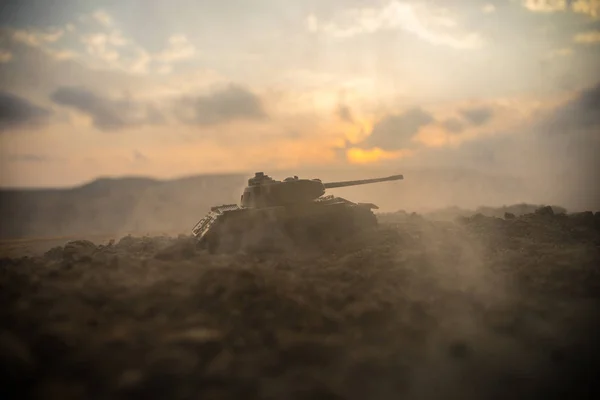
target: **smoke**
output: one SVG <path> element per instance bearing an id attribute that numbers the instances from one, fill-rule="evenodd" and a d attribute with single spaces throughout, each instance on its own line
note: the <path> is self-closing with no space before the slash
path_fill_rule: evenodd
<path id="1" fill-rule="evenodd" d="M 471 223 L 433 222 L 421 217 L 407 215 L 397 221 L 400 230 L 406 233 L 393 249 L 393 266 L 386 270 L 382 291 L 386 285 L 396 287 L 394 298 L 401 306 L 396 313 L 387 315 L 400 338 L 412 329 L 415 337 L 405 343 L 405 353 L 397 355 L 410 365 L 404 399 L 457 398 L 475 399 L 496 396 L 539 396 L 540 391 L 551 391 L 568 381 L 553 382 L 554 375 L 561 366 L 550 361 L 550 357 L 573 340 L 573 329 L 580 328 L 588 316 L 566 325 L 566 318 L 581 306 L 575 301 L 566 302 L 564 296 L 554 299 L 531 290 L 548 284 L 543 277 L 550 272 L 537 273 L 535 258 L 518 246 L 528 246 L 551 257 L 553 247 L 542 248 L 541 237 L 530 238 L 522 230 L 512 238 L 506 229 L 523 229 L 523 225 L 492 218 L 474 219 Z M 369 271 L 382 268 L 365 262 L 364 268 Z M 380 398 L 393 398 L 398 393 L 381 393 Z M 397 339 L 389 338 L 390 347 L 395 347 Z M 520 276 L 528 276 L 532 281 L 520 281 Z M 547 224 L 551 221 L 539 221 L 530 223 Z M 578 258 L 574 263 L 585 263 Z"/>
<path id="2" fill-rule="evenodd" d="M 509 295 L 503 281 L 494 275 L 485 261 L 485 249 L 482 243 L 460 226 L 453 224 L 435 226 L 422 219 L 414 225 L 419 237 L 420 252 L 426 255 L 424 261 L 413 267 L 413 283 L 405 295 L 413 304 L 422 304 L 434 323 L 425 333 L 423 356 L 414 362 L 407 398 L 411 399 L 436 398 L 443 392 L 445 397 L 476 398 L 490 392 L 488 388 L 469 387 L 465 382 L 470 377 L 474 379 L 473 365 L 483 349 L 488 353 L 487 357 L 495 358 L 499 364 L 506 361 L 507 348 L 499 346 L 500 338 L 481 322 L 482 310 L 490 310 L 503 304 Z M 517 349 L 508 347 L 509 353 L 515 353 Z M 408 249 L 401 248 L 397 250 L 401 254 Z M 478 380 L 490 380 L 489 375 Z"/>

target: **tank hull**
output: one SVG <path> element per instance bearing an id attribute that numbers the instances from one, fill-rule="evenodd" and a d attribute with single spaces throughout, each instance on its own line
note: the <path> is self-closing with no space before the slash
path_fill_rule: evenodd
<path id="1" fill-rule="evenodd" d="M 193 232 L 201 247 L 207 248 L 211 253 L 229 253 L 246 250 L 283 250 L 307 246 L 312 247 L 342 239 L 357 232 L 377 225 L 377 219 L 372 210 L 376 205 L 355 203 L 339 197 L 327 196 L 311 202 L 286 206 L 278 206 L 254 209 L 250 208 L 242 208 L 236 205 L 225 205 L 216 207 L 194 227 Z"/>

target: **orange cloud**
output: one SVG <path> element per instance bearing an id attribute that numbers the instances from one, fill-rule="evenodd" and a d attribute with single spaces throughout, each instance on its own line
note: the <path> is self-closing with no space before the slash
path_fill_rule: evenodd
<path id="1" fill-rule="evenodd" d="M 576 0 L 571 3 L 573 11 L 577 13 L 581 13 L 586 14 L 592 17 L 597 18 L 600 14 L 600 0 Z"/>
<path id="2" fill-rule="evenodd" d="M 547 13 L 562 12 L 566 11 L 570 9 L 574 12 L 584 14 L 594 18 L 597 18 L 600 14 L 600 0 L 574 0 L 570 1 L 564 0 L 523 0 L 522 3 L 524 7 L 533 12 Z"/>
<path id="3" fill-rule="evenodd" d="M 350 163 L 357 164 L 366 164 L 386 160 L 402 158 L 413 155 L 413 150 L 405 149 L 389 152 L 376 147 L 371 149 L 353 148 L 347 149 L 346 154 L 347 159 Z"/>
<path id="4" fill-rule="evenodd" d="M 600 30 L 596 30 L 594 31 L 590 31 L 579 33 L 574 36 L 573 40 L 578 43 L 589 44 L 597 43 L 600 42 Z"/>
<path id="5" fill-rule="evenodd" d="M 343 127 L 344 137 L 352 143 L 356 143 L 362 140 L 364 140 L 368 133 L 372 131 L 374 123 L 372 119 L 364 116 L 355 116 L 353 125 L 345 124 Z"/>
<path id="6" fill-rule="evenodd" d="M 421 128 L 417 134 L 411 141 L 417 142 L 423 144 L 428 147 L 442 147 L 450 144 L 453 142 L 455 142 L 458 135 L 453 135 L 446 130 L 442 127 L 438 125 L 432 125 Z"/>

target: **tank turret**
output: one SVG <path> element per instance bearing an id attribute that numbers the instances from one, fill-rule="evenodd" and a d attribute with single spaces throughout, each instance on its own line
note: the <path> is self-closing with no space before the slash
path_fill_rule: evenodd
<path id="1" fill-rule="evenodd" d="M 282 181 L 275 180 L 261 172 L 256 172 L 254 177 L 248 180 L 248 186 L 245 188 L 241 198 L 241 206 L 247 208 L 258 208 L 290 205 L 300 203 L 309 202 L 318 198 L 325 194 L 326 189 L 361 185 L 382 182 L 399 180 L 403 179 L 403 175 L 396 175 L 380 178 L 324 183 L 319 179 L 300 179 L 296 176 L 287 178 Z"/>

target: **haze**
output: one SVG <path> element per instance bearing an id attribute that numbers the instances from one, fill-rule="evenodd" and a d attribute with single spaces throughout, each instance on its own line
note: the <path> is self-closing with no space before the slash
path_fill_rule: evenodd
<path id="1" fill-rule="evenodd" d="M 509 177 L 536 194 L 530 200 L 547 201 L 554 199 L 596 209 L 600 202 L 596 187 L 600 133 L 600 1 L 515 0 L 493 1 L 453 0 L 408 1 L 312 0 L 288 3 L 274 0 L 202 2 L 188 0 L 62 1 L 12 1 L 3 3 L 0 48 L 0 187 L 59 187 L 77 185 L 100 176 L 146 176 L 164 179 L 196 174 L 265 171 L 355 171 L 359 168 L 375 171 L 454 170 Z"/>

